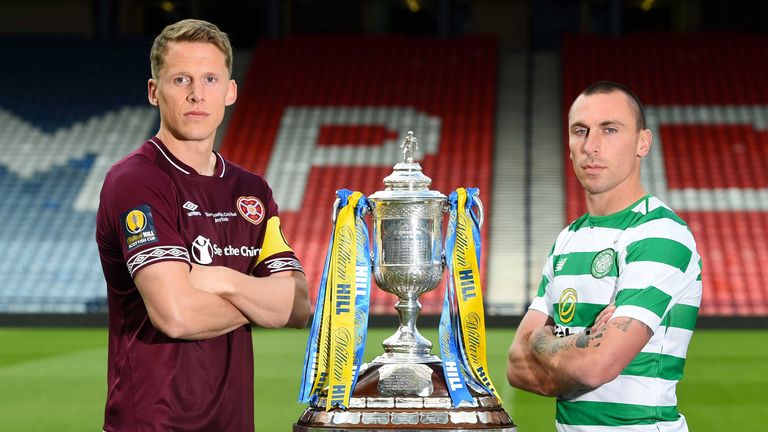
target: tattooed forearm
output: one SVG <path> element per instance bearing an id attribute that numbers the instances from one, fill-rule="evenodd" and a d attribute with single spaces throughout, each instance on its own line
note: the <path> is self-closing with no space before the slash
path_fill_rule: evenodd
<path id="1" fill-rule="evenodd" d="M 596 348 L 600 346 L 601 344 L 600 340 L 603 336 L 603 332 L 604 332 L 606 328 L 604 325 L 600 330 L 593 335 L 592 339 L 596 341 L 597 341 L 594 346 Z"/>
<path id="2" fill-rule="evenodd" d="M 632 318 L 618 318 L 608 323 L 614 325 L 618 329 L 626 333 L 633 324 L 635 322 L 637 322 L 644 327 L 649 338 L 653 336 L 654 332 L 652 329 L 643 323 Z"/>
<path id="3" fill-rule="evenodd" d="M 588 330 L 582 333 L 574 334 L 564 337 L 557 337 L 544 333 L 533 334 L 530 342 L 531 348 L 535 355 L 541 357 L 552 357 L 559 352 L 565 349 L 573 347 L 581 349 L 594 348 L 599 348 L 607 330 L 609 325 L 613 326 L 625 332 L 627 332 L 633 320 L 631 318 L 624 320 L 616 320 L 609 323 L 592 332 Z"/>
<path id="4" fill-rule="evenodd" d="M 545 335 L 538 334 L 540 335 L 536 335 L 532 341 L 532 349 L 537 355 L 541 355 L 544 351 L 546 347 L 547 343 L 547 339 Z"/>
<path id="5" fill-rule="evenodd" d="M 629 318 L 624 320 L 620 319 L 616 319 L 611 322 L 620 330 L 626 333 L 634 320 L 633 318 Z"/>
<path id="6" fill-rule="evenodd" d="M 531 343 L 531 348 L 537 356 L 545 356 L 552 357 L 560 351 L 573 345 L 573 338 L 563 338 L 553 337 L 552 335 L 540 334 L 536 334 L 532 336 Z"/>
<path id="7" fill-rule="evenodd" d="M 601 343 L 600 339 L 604 337 L 604 334 L 608 328 L 607 326 L 611 325 L 626 333 L 632 325 L 635 320 L 632 318 L 628 318 L 624 319 L 617 319 L 612 321 L 608 324 L 603 326 L 599 329 L 592 333 L 588 330 L 582 333 L 559 339 L 564 342 L 572 339 L 574 340 L 573 345 L 578 348 L 587 348 L 591 346 L 594 348 L 600 347 Z M 650 337 L 654 333 L 646 326 Z M 564 344 L 560 344 L 560 348 L 564 347 Z"/>
<path id="8" fill-rule="evenodd" d="M 588 348 L 591 342 L 596 342 L 592 346 L 596 348 L 600 346 L 600 339 L 602 338 L 606 329 L 605 325 L 598 330 L 596 332 L 592 333 L 588 330 L 582 333 L 575 335 L 575 343 L 574 343 L 577 348 Z"/>
<path id="9" fill-rule="evenodd" d="M 575 346 L 578 348 L 585 348 L 589 346 L 590 339 L 590 335 L 587 333 L 581 333 L 576 336 L 575 342 Z"/>
<path id="10" fill-rule="evenodd" d="M 547 353 L 551 356 L 555 354 L 562 349 L 567 347 L 571 344 L 569 339 L 564 338 L 556 338 L 550 342 L 549 353 Z"/>

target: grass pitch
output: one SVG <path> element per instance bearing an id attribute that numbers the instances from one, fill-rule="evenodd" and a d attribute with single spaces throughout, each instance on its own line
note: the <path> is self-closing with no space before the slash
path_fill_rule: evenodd
<path id="1" fill-rule="evenodd" d="M 101 431 L 106 385 L 106 351 L 107 335 L 105 329 L 24 329 L 0 328 L 0 431 Z M 745 430 L 766 430 L 768 417 L 768 331 L 740 330 L 697 330 L 690 346 L 684 377 L 678 387 L 678 407 L 688 420 L 692 432 Z M 308 330 L 254 330 L 255 380 L 255 419 L 257 431 L 288 431 L 305 406 L 295 403 Z M 554 430 L 554 400 L 512 389 L 506 384 L 505 373 L 506 352 L 514 334 L 514 330 L 488 329 L 488 360 L 493 380 L 520 432 Z M 380 342 L 395 329 L 370 329 L 365 359 L 371 359 L 381 352 Z M 425 329 L 424 333 L 431 341 L 436 341 L 436 329 Z"/>

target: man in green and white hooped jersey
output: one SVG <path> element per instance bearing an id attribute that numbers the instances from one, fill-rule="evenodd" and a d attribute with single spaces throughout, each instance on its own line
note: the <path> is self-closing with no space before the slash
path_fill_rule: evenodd
<path id="1" fill-rule="evenodd" d="M 687 349 L 693 332 L 701 300 L 701 261 L 693 236 L 683 220 L 661 201 L 645 191 L 640 182 L 640 161 L 648 152 L 653 137 L 646 127 L 642 104 L 630 90 L 615 82 L 598 82 L 585 89 L 574 102 L 569 113 L 569 146 L 575 172 L 586 193 L 588 213 L 575 220 L 559 234 L 544 267 L 542 280 L 536 296 L 519 326 L 510 350 L 507 374 L 510 385 L 543 395 L 556 396 L 556 426 L 558 431 L 688 431 L 686 419 L 677 409 L 676 384 L 682 378 Z"/>

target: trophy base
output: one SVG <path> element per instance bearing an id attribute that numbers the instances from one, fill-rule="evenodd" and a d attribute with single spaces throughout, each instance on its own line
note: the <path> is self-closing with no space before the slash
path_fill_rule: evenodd
<path id="1" fill-rule="evenodd" d="M 370 363 L 363 365 L 347 410 L 337 408 L 325 411 L 326 400 L 324 396 L 304 411 L 297 423 L 293 425 L 293 432 L 368 431 L 384 430 L 410 432 L 423 430 L 516 432 L 517 428 L 510 417 L 494 397 L 481 388 L 469 388 L 474 402 L 463 403 L 459 408 L 453 408 L 440 361 L 426 364 L 392 364 Z"/>

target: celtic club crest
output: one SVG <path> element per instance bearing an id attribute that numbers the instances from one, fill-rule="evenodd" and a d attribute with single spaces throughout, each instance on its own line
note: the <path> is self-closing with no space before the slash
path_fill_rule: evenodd
<path id="1" fill-rule="evenodd" d="M 591 270 L 592 276 L 598 279 L 602 278 L 609 274 L 613 267 L 614 263 L 615 251 L 610 247 L 599 252 L 592 261 Z"/>
<path id="2" fill-rule="evenodd" d="M 260 200 L 251 196 L 246 197 L 239 197 L 236 204 L 239 213 L 248 221 L 256 225 L 262 222 L 266 213 L 264 206 Z"/>

